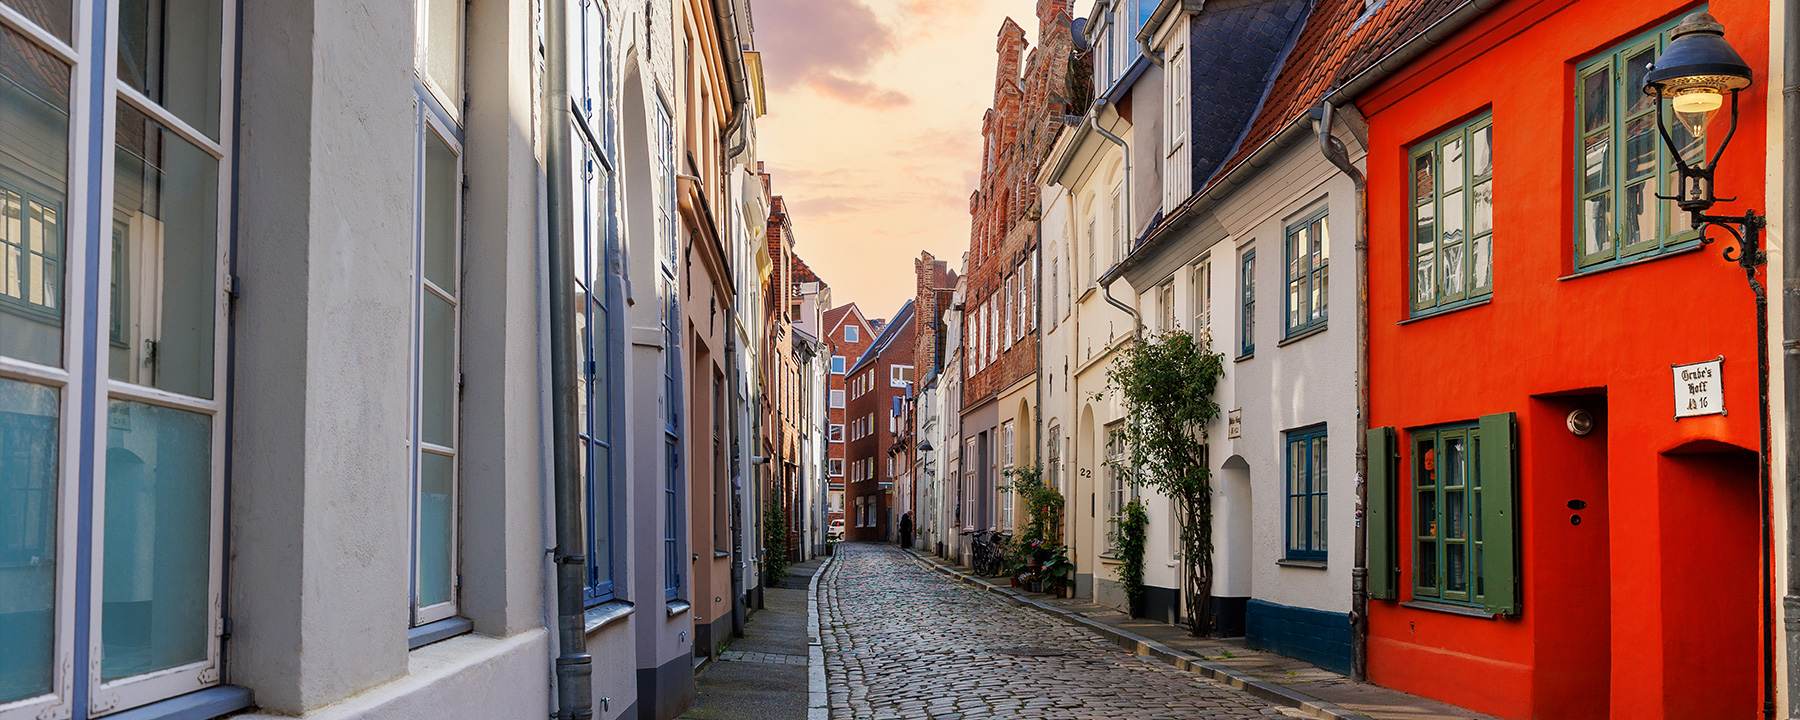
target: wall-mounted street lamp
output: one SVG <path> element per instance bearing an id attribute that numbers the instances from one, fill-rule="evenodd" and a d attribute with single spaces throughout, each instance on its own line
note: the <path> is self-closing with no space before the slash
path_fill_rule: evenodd
<path id="1" fill-rule="evenodd" d="M 1766 218 L 1751 209 L 1738 216 L 1708 214 L 1717 201 L 1714 184 L 1716 168 L 1738 126 L 1738 93 L 1752 84 L 1752 70 L 1724 38 L 1724 27 L 1708 12 L 1696 12 L 1683 19 L 1675 28 L 1667 48 L 1645 76 L 1643 92 L 1658 98 L 1658 129 L 1678 168 L 1676 195 L 1663 197 L 1690 214 L 1692 226 L 1700 231 L 1703 245 L 1713 241 L 1705 235 L 1709 227 L 1723 228 L 1737 239 L 1739 247 L 1723 249 L 1723 257 L 1743 268 L 1755 297 L 1760 433 L 1759 471 L 1762 584 L 1763 718 L 1775 718 L 1774 600 L 1771 561 L 1773 546 L 1771 514 L 1770 431 L 1768 320 L 1766 291 L 1756 272 L 1767 260 L 1760 241 Z M 1698 139 L 1714 114 L 1725 106 L 1729 95 L 1730 127 L 1708 162 L 1703 151 L 1695 164 L 1689 164 L 1669 133 L 1661 104 L 1667 102 L 1690 136 Z"/>

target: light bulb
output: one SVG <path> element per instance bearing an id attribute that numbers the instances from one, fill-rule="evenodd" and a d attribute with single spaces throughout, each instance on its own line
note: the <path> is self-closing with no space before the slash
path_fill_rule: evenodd
<path id="1" fill-rule="evenodd" d="M 1702 87 L 1686 91 L 1671 98 L 1671 104 L 1678 120 L 1688 129 L 1690 136 L 1700 138 L 1712 114 L 1724 105 L 1724 97 L 1715 89 Z"/>

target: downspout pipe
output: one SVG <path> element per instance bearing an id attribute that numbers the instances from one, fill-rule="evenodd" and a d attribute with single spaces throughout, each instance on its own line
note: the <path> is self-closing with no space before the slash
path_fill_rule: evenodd
<path id="1" fill-rule="evenodd" d="M 1102 137 L 1120 148 L 1123 161 L 1124 183 L 1123 182 L 1124 210 L 1128 220 L 1126 228 L 1132 228 L 1129 219 L 1134 201 L 1132 190 L 1132 166 L 1129 146 L 1126 142 L 1100 125 L 1098 118 L 1107 103 L 1104 98 L 1095 98 L 1093 110 L 1088 115 L 1087 123 Z M 1133 321 L 1133 337 L 1141 337 L 1143 322 L 1138 312 L 1115 298 L 1111 289 L 1111 283 L 1122 275 L 1123 262 L 1115 262 L 1113 266 L 1097 279 L 1106 301 L 1129 315 Z"/>
<path id="2" fill-rule="evenodd" d="M 1783 601 L 1787 674 L 1786 681 L 1788 717 L 1800 717 L 1800 630 L 1800 519 L 1800 454 L 1800 440 L 1795 423 L 1800 423 L 1800 328 L 1800 255 L 1794 243 L 1800 212 L 1800 159 L 1800 0 L 1785 0 L 1783 7 L 1783 56 L 1782 123 L 1783 127 L 1782 208 L 1780 227 L 1782 235 L 1782 293 L 1784 408 L 1786 438 L 1785 475 L 1787 511 L 1787 592 Z"/>
<path id="3" fill-rule="evenodd" d="M 584 554 L 581 491 L 581 459 L 577 439 L 577 372 L 574 349 L 572 280 L 574 227 L 573 210 L 572 121 L 576 108 L 568 90 L 569 0 L 551 0 L 544 5 L 544 52 L 546 68 L 543 93 L 546 178 L 546 254 L 549 276 L 552 453 L 555 541 L 553 559 L 555 563 L 559 654 L 555 662 L 556 720 L 588 720 L 593 717 L 591 656 L 586 652 L 584 595 L 587 560 Z"/>
<path id="4" fill-rule="evenodd" d="M 1352 652 L 1351 679 L 1360 682 L 1366 680 L 1368 629 L 1368 586 L 1366 509 L 1367 497 L 1369 406 L 1368 378 L 1369 366 L 1369 326 L 1367 266 L 1368 258 L 1367 184 L 1365 175 L 1351 162 L 1343 143 L 1331 134 L 1336 108 L 1331 102 L 1324 102 L 1317 137 L 1321 153 L 1355 184 L 1355 258 L 1353 272 L 1356 278 L 1357 295 L 1356 314 L 1356 452 L 1354 558 L 1352 574 Z"/>

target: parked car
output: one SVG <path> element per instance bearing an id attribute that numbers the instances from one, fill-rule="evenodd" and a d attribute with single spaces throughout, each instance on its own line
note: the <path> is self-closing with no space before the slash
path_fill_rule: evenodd
<path id="1" fill-rule="evenodd" d="M 845 532 L 845 519 L 835 519 L 830 522 L 828 533 L 828 539 L 842 540 Z"/>

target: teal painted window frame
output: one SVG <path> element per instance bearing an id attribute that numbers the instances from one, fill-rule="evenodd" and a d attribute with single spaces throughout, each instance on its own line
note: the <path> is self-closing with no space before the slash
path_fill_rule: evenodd
<path id="1" fill-rule="evenodd" d="M 1665 48 L 1678 17 L 1604 51 L 1577 65 L 1573 130 L 1576 148 L 1571 178 L 1574 190 L 1574 267 L 1579 272 L 1631 262 L 1692 247 L 1698 243 L 1700 233 L 1679 223 L 1684 216 L 1672 200 L 1657 200 L 1653 194 L 1673 195 L 1676 166 L 1655 128 L 1659 105 L 1639 90 L 1643 69 L 1630 62 L 1648 52 L 1652 59 Z M 1652 237 L 1643 237 L 1640 223 L 1636 240 L 1625 236 L 1631 229 L 1624 219 L 1636 192 L 1643 203 L 1657 207 Z M 1683 156 L 1697 160 L 1705 149 L 1705 137 L 1691 138 L 1680 123 L 1669 119 L 1670 135 L 1684 147 Z M 1626 166 L 1634 156 L 1650 160 L 1651 167 L 1635 172 Z M 1597 224 L 1607 233 L 1603 247 L 1591 241 Z M 1604 107 L 1586 91 L 1591 87 L 1605 89 Z M 1590 161 L 1589 147 L 1594 147 L 1598 157 Z M 1635 146 L 1630 131 L 1634 127 L 1638 130 Z"/>
<path id="2" fill-rule="evenodd" d="M 1255 282 L 1255 247 L 1250 247 L 1242 252 L 1240 260 L 1240 303 L 1241 307 L 1239 328 L 1240 348 L 1240 356 L 1249 356 L 1255 351 L 1254 334 Z"/>
<path id="3" fill-rule="evenodd" d="M 1481 449 L 1478 422 L 1465 422 L 1412 431 L 1411 435 L 1413 590 L 1416 599 L 1483 608 L 1485 579 L 1482 574 L 1481 550 L 1483 542 L 1481 515 Z M 1460 478 L 1446 478 L 1443 465 L 1447 447 L 1460 440 L 1462 458 Z M 1462 589 L 1452 584 L 1451 563 L 1460 561 Z M 1461 494 L 1460 519 L 1450 510 L 1450 502 L 1457 494 Z M 1461 537 L 1448 537 L 1448 531 L 1460 527 Z M 1432 460 L 1434 474 L 1427 475 L 1426 462 Z M 1451 526 L 1450 520 L 1460 520 L 1461 526 Z M 1429 513 L 1425 501 L 1428 495 L 1430 500 Z"/>
<path id="4" fill-rule="evenodd" d="M 1328 449 L 1327 425 L 1319 424 L 1285 432 L 1284 529 L 1285 558 L 1292 560 L 1323 561 L 1327 559 L 1328 541 L 1328 478 L 1326 473 Z"/>
<path id="5" fill-rule="evenodd" d="M 1286 225 L 1284 236 L 1284 317 L 1285 339 L 1324 327 L 1328 320 L 1328 280 L 1329 248 L 1328 207 L 1322 204 Z"/>
<path id="6" fill-rule="evenodd" d="M 1492 114 L 1490 110 L 1415 146 L 1409 152 L 1409 170 L 1412 176 L 1411 219 L 1408 273 L 1411 279 L 1410 307 L 1414 315 L 1477 302 L 1492 296 L 1494 224 Z M 1486 194 L 1485 224 L 1477 214 L 1481 206 L 1475 199 Z M 1479 164 L 1477 150 L 1485 140 L 1485 162 Z M 1457 227 L 1445 230 L 1451 220 Z"/>

